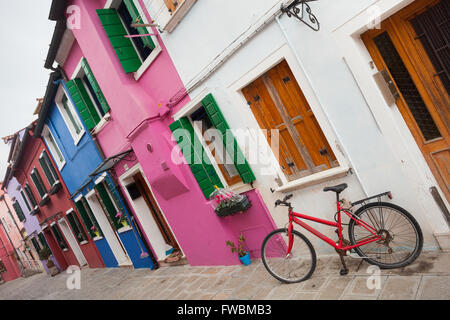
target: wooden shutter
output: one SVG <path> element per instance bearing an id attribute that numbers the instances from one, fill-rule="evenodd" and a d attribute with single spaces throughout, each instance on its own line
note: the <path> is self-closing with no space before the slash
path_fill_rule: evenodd
<path id="1" fill-rule="evenodd" d="M 102 110 L 106 113 L 110 111 L 110 107 L 106 100 L 105 96 L 104 96 L 96 79 L 86 59 L 84 58 L 83 57 L 81 64 L 81 65 L 88 80 L 94 91 L 97 98 L 100 103 Z"/>
<path id="2" fill-rule="evenodd" d="M 94 105 L 89 96 L 81 80 L 81 79 L 76 78 L 66 83 L 67 88 L 75 105 L 78 110 L 81 117 L 84 122 L 87 129 L 92 130 L 100 120 L 100 117 L 97 112 Z"/>
<path id="3" fill-rule="evenodd" d="M 134 23 L 138 23 L 142 24 L 143 22 L 144 21 L 140 20 L 140 16 L 139 12 L 134 3 L 133 0 L 124 0 L 124 2 L 132 18 Z M 155 45 L 150 35 L 145 37 L 141 37 L 142 40 L 145 46 L 154 49 Z M 147 34 L 149 33 L 147 28 L 145 27 L 136 27 L 137 31 L 142 35 L 143 34 Z"/>
<path id="4" fill-rule="evenodd" d="M 22 222 L 26 219 L 25 218 L 22 208 L 21 208 L 19 203 L 17 201 L 13 203 L 13 207 L 19 220 Z"/>
<path id="5" fill-rule="evenodd" d="M 116 10 L 114 9 L 98 9 L 97 13 L 100 20 L 120 62 L 123 68 L 126 73 L 136 72 L 142 64 L 137 52 L 134 47 L 130 38 L 124 38 L 128 34 Z"/>
<path id="6" fill-rule="evenodd" d="M 267 73 L 274 88 L 275 88 L 289 118 L 292 122 L 297 131 L 299 136 L 313 163 L 314 168 L 321 166 L 325 169 L 333 167 L 336 158 L 327 141 L 303 93 L 286 61 L 284 61 Z"/>
<path id="7" fill-rule="evenodd" d="M 267 139 L 269 144 L 272 145 L 272 138 L 270 130 L 275 129 L 279 130 L 279 139 L 278 152 L 274 151 L 278 158 L 282 171 L 288 176 L 294 176 L 298 175 L 303 171 L 307 169 L 307 167 L 289 131 L 285 121 L 280 114 L 269 92 L 265 86 L 263 80 L 260 78 L 247 87 L 243 89 L 243 93 L 261 129 L 267 130 Z"/>
<path id="8" fill-rule="evenodd" d="M 23 190 L 21 190 L 20 193 L 29 211 L 32 211 L 32 208 L 30 206 L 28 199 L 27 199 Z"/>
<path id="9" fill-rule="evenodd" d="M 208 116 L 211 122 L 217 130 L 222 133 L 222 137 L 223 143 L 228 153 L 232 158 L 236 168 L 241 177 L 242 181 L 245 183 L 250 183 L 256 180 L 255 176 L 237 143 L 236 139 L 227 132 L 230 128 L 211 93 L 202 100 L 202 104 L 205 109 Z M 231 139 L 231 141 L 227 141 L 227 139 Z"/>
<path id="10" fill-rule="evenodd" d="M 214 186 L 223 187 L 223 186 L 212 164 L 207 162 L 206 162 L 208 158 L 203 147 L 198 139 L 188 118 L 182 118 L 179 120 L 174 122 L 170 125 L 170 129 L 174 134 L 177 130 L 176 138 L 178 138 L 177 142 L 191 170 L 205 197 L 205 198 L 209 199 L 211 193 L 215 190 Z"/>
<path id="11" fill-rule="evenodd" d="M 95 237 L 94 233 L 91 229 L 93 225 L 91 219 L 90 219 L 86 210 L 81 200 L 74 203 L 80 215 L 85 227 L 88 231 L 91 237 L 93 238 Z"/>
<path id="12" fill-rule="evenodd" d="M 171 14 L 173 14 L 176 10 L 177 6 L 184 0 L 164 0 L 164 2 L 170 13 Z"/>
<path id="13" fill-rule="evenodd" d="M 109 195 L 105 186 L 103 183 L 98 183 L 95 188 L 100 196 L 101 202 L 102 202 L 104 207 L 111 219 L 113 223 L 116 230 L 120 228 L 122 226 L 121 225 L 118 220 L 119 220 L 116 216 L 118 212 L 115 207 L 111 199 L 110 195 Z"/>

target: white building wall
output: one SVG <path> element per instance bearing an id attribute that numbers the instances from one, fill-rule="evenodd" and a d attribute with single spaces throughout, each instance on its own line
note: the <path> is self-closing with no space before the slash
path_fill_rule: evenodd
<path id="1" fill-rule="evenodd" d="M 363 77 L 358 78 L 355 70 L 364 70 L 371 80 L 368 56 L 358 39 L 351 38 L 345 30 L 349 21 L 369 19 L 365 10 L 374 4 L 379 4 L 383 10 L 408 4 L 411 0 L 357 0 L 321 0 L 310 4 L 322 27 L 319 32 L 313 31 L 296 19 L 282 15 L 278 21 L 272 19 L 266 27 L 239 49 L 204 81 L 190 93 L 191 99 L 204 92 L 213 94 L 231 128 L 258 129 L 258 125 L 240 90 L 273 66 L 284 57 L 288 62 L 331 146 L 341 165 L 351 167 L 353 174 L 289 192 L 294 194 L 293 203 L 297 211 L 326 219 L 332 219 L 335 211 L 334 193 L 322 193 L 322 187 L 346 182 L 350 186 L 341 196 L 353 201 L 368 196 L 391 190 L 394 197 L 393 202 L 405 208 L 416 217 L 424 232 L 425 240 L 424 248 L 433 250 L 439 248 L 433 234 L 449 232 L 448 224 L 428 191 L 430 186 L 437 185 L 432 175 L 396 107 L 390 107 L 380 99 L 377 104 L 368 99 L 368 95 L 382 96 L 370 81 L 365 92 L 362 87 Z M 222 54 L 245 39 L 245 34 L 269 12 L 275 12 L 282 2 L 275 0 L 209 0 L 196 2 L 172 33 L 164 32 L 162 38 L 186 87 L 190 88 L 206 69 L 213 67 Z M 260 191 L 278 226 L 282 227 L 288 222 L 287 211 L 282 208 L 274 209 L 273 202 L 285 195 L 279 192 L 272 194 L 269 189 L 277 187 L 274 174 L 268 176 L 261 173 L 261 165 L 251 164 L 257 178 L 255 185 Z M 362 65 L 344 59 L 357 54 L 353 48 L 349 51 L 345 41 L 359 48 Z M 334 251 L 330 246 L 314 241 L 320 254 Z M 335 238 L 333 228 L 318 226 L 319 231 Z M 252 144 L 258 137 L 253 136 Z"/>

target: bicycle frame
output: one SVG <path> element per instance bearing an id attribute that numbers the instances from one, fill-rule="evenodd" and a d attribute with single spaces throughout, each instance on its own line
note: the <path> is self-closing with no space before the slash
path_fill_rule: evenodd
<path id="1" fill-rule="evenodd" d="M 289 212 L 289 225 L 288 229 L 289 239 L 289 244 L 287 254 L 288 256 L 292 250 L 293 242 L 293 237 L 292 233 L 293 227 L 293 222 L 299 225 L 330 245 L 334 247 L 336 250 L 345 251 L 380 240 L 384 240 L 384 237 L 377 234 L 377 230 L 366 223 L 353 216 L 353 214 L 343 209 L 341 202 L 337 201 L 337 214 L 338 220 L 337 222 L 325 220 L 295 212 L 290 207 Z M 344 246 L 342 232 L 341 211 L 348 215 L 350 219 L 355 220 L 357 225 L 361 226 L 373 235 L 366 239 L 359 241 L 353 245 Z M 328 237 L 324 235 L 298 218 L 303 219 L 338 228 L 339 242 L 337 243 Z"/>

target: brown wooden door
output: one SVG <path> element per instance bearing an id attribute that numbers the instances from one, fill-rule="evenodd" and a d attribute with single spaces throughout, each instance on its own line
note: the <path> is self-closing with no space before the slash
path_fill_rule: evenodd
<path id="1" fill-rule="evenodd" d="M 449 110 L 450 102 L 449 98 L 450 82 L 449 74 L 450 68 L 450 49 L 448 44 L 450 39 L 449 17 L 450 11 L 450 0 L 418 0 L 381 23 L 381 29 L 370 30 L 361 36 L 370 53 L 377 68 L 388 71 L 399 93 L 397 105 L 414 138 L 447 199 L 450 201 L 450 161 Z"/>
<path id="2" fill-rule="evenodd" d="M 171 246 L 176 250 L 180 249 L 178 244 L 168 225 L 155 200 L 152 193 L 147 184 L 141 173 L 139 173 L 135 175 L 134 174 L 133 178 L 139 190 L 152 214 L 155 221 L 166 243 Z"/>
<path id="3" fill-rule="evenodd" d="M 246 87 L 242 91 L 261 129 L 268 130 L 267 142 L 272 143 L 271 129 L 279 130 L 279 146 L 271 146 L 278 149 L 278 159 L 281 168 L 289 180 L 298 178 L 336 166 L 337 162 L 335 156 L 318 124 L 312 111 L 301 89 L 287 63 L 284 59 L 283 61 Z"/>

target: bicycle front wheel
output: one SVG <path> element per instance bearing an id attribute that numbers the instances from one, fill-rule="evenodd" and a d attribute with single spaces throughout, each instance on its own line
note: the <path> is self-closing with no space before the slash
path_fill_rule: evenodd
<path id="1" fill-rule="evenodd" d="M 383 239 L 355 248 L 355 251 L 369 263 L 376 265 L 383 269 L 401 268 L 410 264 L 420 255 L 423 245 L 423 237 L 421 229 L 419 225 L 412 215 L 404 209 L 396 205 L 389 203 L 380 202 L 367 204 L 356 211 L 354 215 L 362 221 L 375 229 L 377 234 L 383 237 Z M 372 233 L 352 219 L 349 224 L 349 236 L 351 244 L 355 244 L 368 238 L 372 237 Z"/>
<path id="2" fill-rule="evenodd" d="M 293 240 L 293 245 L 290 255 L 287 254 L 289 240 L 288 229 L 284 228 L 275 230 L 268 235 L 263 242 L 261 255 L 264 266 L 271 275 L 280 281 L 286 283 L 296 283 L 304 281 L 310 278 L 315 269 L 317 260 L 315 251 L 309 240 L 303 235 L 297 231 L 292 230 Z"/>

